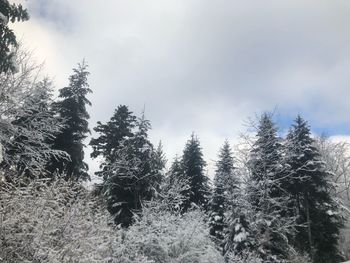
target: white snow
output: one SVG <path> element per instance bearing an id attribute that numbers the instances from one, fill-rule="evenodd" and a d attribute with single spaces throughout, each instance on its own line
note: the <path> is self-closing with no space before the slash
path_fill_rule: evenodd
<path id="1" fill-rule="evenodd" d="M 335 214 L 332 210 L 327 210 L 326 213 L 331 216 Z"/>
<path id="2" fill-rule="evenodd" d="M 248 233 L 246 232 L 240 232 L 240 233 L 234 236 L 234 241 L 237 242 L 241 242 L 247 239 Z"/>
<path id="3" fill-rule="evenodd" d="M 0 12 L 0 23 L 5 24 L 9 23 L 8 22 L 8 20 L 7 16 L 6 16 Z"/>
<path id="4" fill-rule="evenodd" d="M 222 217 L 217 215 L 214 217 L 215 222 L 216 221 L 218 221 L 222 219 Z"/>
<path id="5" fill-rule="evenodd" d="M 241 230 L 241 224 L 236 224 L 235 226 L 235 230 L 237 233 L 240 228 Z"/>

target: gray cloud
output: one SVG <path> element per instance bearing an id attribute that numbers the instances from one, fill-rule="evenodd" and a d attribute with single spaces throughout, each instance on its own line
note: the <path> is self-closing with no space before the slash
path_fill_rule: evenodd
<path id="1" fill-rule="evenodd" d="M 32 20 L 15 28 L 31 46 L 37 49 L 38 57 L 46 60 L 48 73 L 55 76 L 58 88 L 65 85 L 72 67 L 84 57 L 89 61 L 91 74 L 90 84 L 94 92 L 92 96 L 91 127 L 99 120 L 107 121 L 118 104 L 127 104 L 138 114 L 146 104 L 146 113 L 153 125 L 152 139 L 162 139 L 170 156 L 181 152 L 184 144 L 192 131 L 198 132 L 208 159 L 215 158 L 219 145 L 225 138 L 234 139 L 238 133 L 245 118 L 263 110 L 270 110 L 277 106 L 281 111 L 291 114 L 302 113 L 315 122 L 329 125 L 349 122 L 350 71 L 350 5 L 346 0 L 320 1 L 291 0 L 245 1 L 162 0 L 142 1 L 133 0 L 127 1 L 60 0 L 28 2 Z"/>

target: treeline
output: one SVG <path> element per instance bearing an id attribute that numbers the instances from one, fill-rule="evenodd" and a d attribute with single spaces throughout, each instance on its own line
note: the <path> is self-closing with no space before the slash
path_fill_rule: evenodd
<path id="1" fill-rule="evenodd" d="M 245 139 L 245 148 L 240 150 L 247 157 L 243 163 L 237 161 L 228 141 L 224 143 L 219 153 L 213 186 L 206 174 L 206 165 L 198 137 L 193 133 L 184 148 L 182 156 L 175 158 L 169 170 L 165 172 L 165 155 L 160 144 L 155 148 L 148 138 L 150 123 L 143 114 L 138 118 L 124 105 L 119 105 L 107 123 L 98 122 L 94 130 L 97 136 L 89 141 L 93 149 L 91 157 L 103 159 L 96 175 L 102 178 L 102 183 L 95 187 L 94 193 L 103 198 L 116 225 L 122 228 L 130 227 L 142 213 L 143 207 L 150 202 L 166 202 L 168 211 L 182 215 L 197 209 L 205 211 L 210 228 L 210 233 L 218 248 L 224 256 L 247 260 L 253 257 L 259 258 L 264 262 L 288 262 L 297 256 L 313 262 L 341 262 L 342 254 L 338 247 L 339 236 L 343 223 L 341 209 L 335 199 L 336 187 L 331 184 L 332 171 L 328 171 L 307 122 L 298 116 L 284 139 L 279 136 L 271 115 L 267 113 L 261 115 L 256 127 L 255 135 Z M 86 97 L 90 91 L 87 80 L 88 73 L 86 64 L 82 63 L 74 70 L 67 87 L 60 89 L 58 101 L 53 101 L 50 94 L 50 81 L 46 79 L 35 82 L 31 81 L 34 68 L 27 68 L 24 63 L 20 68 L 25 70 L 14 74 L 2 74 L 1 87 L 7 89 L 12 96 L 3 100 L 1 125 L 2 165 L 3 181 L 14 182 L 19 178 L 28 182 L 37 178 L 63 178 L 67 181 L 81 182 L 89 178 L 87 165 L 84 161 L 84 141 L 89 135 L 87 106 L 92 105 Z"/>
<path id="2" fill-rule="evenodd" d="M 206 224 L 210 225 L 208 232 L 225 262 L 301 262 L 334 263 L 341 262 L 344 256 L 339 247 L 340 232 L 344 223 L 344 211 L 341 201 L 344 194 L 349 188 L 347 181 L 336 184 L 339 177 L 349 178 L 349 170 L 339 171 L 339 167 L 331 164 L 345 157 L 343 164 L 349 163 L 345 153 L 334 157 L 324 150 L 322 141 L 313 139 L 307 122 L 298 115 L 285 138 L 280 137 L 272 115 L 263 113 L 253 127 L 255 132 L 247 136 L 237 150 L 233 151 L 228 141 L 224 142 L 217 161 L 214 181 L 212 185 L 206 174 L 206 165 L 198 137 L 193 133 L 185 145 L 182 155 L 173 161 L 169 170 L 165 169 L 166 159 L 160 143 L 156 148 L 149 139 L 150 122 L 144 115 L 136 116 L 124 105 L 118 106 L 107 123 L 98 122 L 94 130 L 96 135 L 89 143 L 93 149 L 91 157 L 103 159 L 97 174 L 103 181 L 93 189 L 98 202 L 91 202 L 77 185 L 89 179 L 88 167 L 84 160 L 84 142 L 89 136 L 88 96 L 92 91 L 89 87 L 87 65 L 84 61 L 77 66 L 70 77 L 68 86 L 60 89 L 58 99 L 54 100 L 52 94 L 52 82 L 47 78 L 39 78 L 40 66 L 35 65 L 28 54 L 19 50 L 13 32 L 8 28 L 7 23 L 28 19 L 28 15 L 22 7 L 1 0 L 0 11 L 1 46 L 0 89 L 0 119 L 1 169 L 0 192 L 10 207 L 16 207 L 16 203 L 10 202 L 15 196 L 19 202 L 25 202 L 20 193 L 26 193 L 29 197 L 44 203 L 41 209 L 45 210 L 54 203 L 47 218 L 56 217 L 57 229 L 49 233 L 63 244 L 61 238 L 68 225 L 73 229 L 74 223 L 61 224 L 60 220 L 75 215 L 70 209 L 67 213 L 61 207 L 71 208 L 76 201 L 80 210 L 89 215 L 88 210 L 99 211 L 96 206 L 106 206 L 116 226 L 115 232 L 152 227 L 152 234 L 171 236 L 176 233 L 163 255 L 163 261 L 154 255 L 158 253 L 152 246 L 158 247 L 160 241 L 153 236 L 147 248 L 129 236 L 128 252 L 136 254 L 126 260 L 112 262 L 166 262 L 175 258 L 180 262 L 205 262 L 203 258 L 205 248 L 211 248 L 212 241 L 205 239 Z M 181 233 L 180 228 L 194 218 L 200 220 L 200 237 L 206 241 L 191 243 L 197 248 L 194 252 L 179 240 Z M 16 216 L 13 209 L 6 210 L 6 203 L 1 203 L 1 213 L 14 230 L 19 226 L 10 224 Z M 59 195 L 59 204 L 52 195 L 50 202 L 45 203 L 45 196 L 49 195 L 54 185 L 69 195 Z M 12 247 L 11 242 L 20 244 L 9 235 L 2 236 L 2 247 Z M 104 224 L 104 220 L 97 220 L 100 234 L 105 228 L 109 235 L 114 232 Z M 37 219 L 30 218 L 32 224 L 19 232 L 36 229 Z M 133 247 L 140 249 L 145 256 L 142 261 L 135 251 L 131 252 Z M 75 224 L 83 222 L 89 226 L 94 219 L 89 219 L 87 223 L 82 215 Z M 122 246 L 124 240 L 123 236 L 120 241 L 110 240 L 116 246 Z M 7 258 L 18 257 L 7 248 Z M 23 213 L 21 224 L 27 225 L 28 220 Z M 215 260 L 206 262 L 219 262 L 217 254 L 213 253 Z M 88 203 L 88 209 L 83 210 L 84 202 Z M 35 258 L 37 252 L 31 252 L 30 257 Z M 176 251 L 171 250 L 176 239 Z M 41 254 L 42 260 L 50 256 Z M 170 228 L 170 224 L 176 225 L 175 230 Z M 77 233 L 88 231 L 77 229 Z M 89 237 L 95 232 L 89 230 Z M 192 241 L 192 233 L 187 238 Z M 28 247 L 32 239 L 28 238 Z M 160 218 L 168 223 L 163 224 Z M 56 214 L 54 210 L 62 211 Z M 52 246 L 51 238 L 48 243 Z"/>
<path id="3" fill-rule="evenodd" d="M 90 143 L 94 149 L 92 156 L 96 157 L 102 155 L 105 161 L 97 174 L 103 177 L 101 192 L 107 201 L 109 210 L 117 224 L 125 227 L 133 223 L 133 213 L 141 214 L 142 203 L 147 201 L 161 199 L 157 194 L 177 187 L 181 198 L 171 209 L 183 214 L 192 209 L 198 208 L 206 211 L 209 216 L 212 235 L 223 254 L 233 254 L 245 261 L 254 254 L 265 262 L 288 262 L 297 254 L 301 254 L 315 262 L 340 262 L 342 255 L 338 248 L 339 232 L 344 223 L 339 206 L 334 198 L 335 188 L 331 183 L 332 174 L 327 169 L 306 122 L 299 115 L 284 139 L 279 137 L 271 115 L 263 114 L 259 120 L 255 136 L 250 142 L 245 152 L 248 157 L 243 166 L 236 168 L 234 158 L 229 143 L 225 142 L 220 152 L 214 182 L 214 188 L 210 188 L 209 179 L 205 173 L 205 163 L 198 138 L 193 134 L 186 144 L 181 158 L 175 158 L 166 176 L 161 176 L 164 165 L 164 158 L 160 146 L 155 152 L 152 145 L 147 139 L 147 126 L 143 116 L 139 120 L 124 106 L 119 106 L 110 121 L 105 124 L 99 123 L 95 130 L 101 135 Z"/>

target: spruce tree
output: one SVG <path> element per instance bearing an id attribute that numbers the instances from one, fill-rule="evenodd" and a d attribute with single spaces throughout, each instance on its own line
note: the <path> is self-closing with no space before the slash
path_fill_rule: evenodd
<path id="1" fill-rule="evenodd" d="M 165 176 L 165 167 L 167 162 L 165 154 L 163 150 L 163 145 L 161 141 L 158 144 L 157 148 L 153 151 L 152 158 L 152 164 L 154 171 L 158 172 L 157 173 L 156 178 L 157 176 L 157 189 L 154 189 L 158 192 L 156 193 L 160 192 L 160 187 L 163 182 L 164 182 Z"/>
<path id="2" fill-rule="evenodd" d="M 256 251 L 260 254 L 261 258 L 267 262 L 279 262 L 287 259 L 290 249 L 287 238 L 293 226 L 294 218 L 285 215 L 285 207 L 290 197 L 281 190 L 281 180 L 285 175 L 284 167 L 282 159 L 280 138 L 277 135 L 277 130 L 270 114 L 265 113 L 260 118 L 256 136 L 256 140 L 251 151 L 251 155 L 249 163 L 250 175 L 247 185 L 248 202 L 250 206 L 249 227 L 255 239 L 252 245 Z"/>
<path id="3" fill-rule="evenodd" d="M 174 159 L 174 160 L 171 165 L 168 176 L 169 178 L 169 184 L 173 184 L 174 181 L 178 178 L 184 177 L 183 176 L 183 171 L 181 161 L 177 155 Z"/>
<path id="4" fill-rule="evenodd" d="M 290 179 L 284 182 L 283 186 L 292 196 L 292 201 L 289 206 L 296 216 L 298 224 L 296 237 L 294 241 L 296 246 L 302 251 L 308 252 L 314 263 L 333 263 L 340 262 L 341 257 L 337 247 L 337 243 L 339 238 L 339 231 L 342 225 L 337 205 L 331 196 L 332 188 L 328 181 L 330 173 L 326 171 L 325 165 L 321 160 L 319 152 L 315 146 L 307 122 L 298 115 L 287 136 L 286 143 L 286 159 L 289 166 Z"/>
<path id="5" fill-rule="evenodd" d="M 170 168 L 165 181 L 163 192 L 165 192 L 165 195 L 172 199 L 171 202 L 171 210 L 179 212 L 177 211 L 183 212 L 183 207 L 184 209 L 185 204 L 190 197 L 190 188 L 189 181 L 185 178 L 183 169 L 182 162 L 178 156 L 176 156 L 173 161 Z"/>
<path id="6" fill-rule="evenodd" d="M 154 156 L 154 160 L 155 166 L 159 169 L 157 170 L 162 171 L 165 167 L 167 161 L 166 158 L 163 148 L 163 145 L 161 141 L 158 144 L 157 148 L 155 149 Z"/>
<path id="7" fill-rule="evenodd" d="M 227 140 L 219 151 L 219 159 L 216 164 L 216 170 L 214 180 L 214 187 L 213 192 L 210 203 L 210 225 L 211 227 L 210 232 L 218 241 L 221 247 L 224 237 L 225 221 L 225 217 L 224 215 L 228 208 L 228 204 L 229 192 L 232 192 L 238 188 L 239 184 L 237 178 L 235 178 L 234 169 L 234 162 L 231 149 Z"/>
<path id="8" fill-rule="evenodd" d="M 25 21 L 29 19 L 29 16 L 27 10 L 23 8 L 21 4 L 11 4 L 6 0 L 0 0 L 0 73 L 14 72 L 16 71 L 16 66 L 14 60 L 15 54 L 15 50 L 18 46 L 17 40 L 13 30 L 9 28 L 8 24 L 9 22 L 13 23 L 17 21 Z"/>
<path id="9" fill-rule="evenodd" d="M 189 198 L 184 203 L 183 212 L 187 211 L 193 203 L 194 204 L 200 207 L 206 207 L 208 200 L 209 189 L 207 176 L 204 173 L 204 168 L 206 164 L 203 158 L 202 150 L 198 139 L 193 133 L 190 138 L 187 142 L 183 154 L 181 163 L 182 163 L 183 176 L 185 180 L 188 180 L 190 188 L 189 191 Z"/>
<path id="10" fill-rule="evenodd" d="M 70 157 L 70 160 L 60 159 L 53 159 L 48 168 L 51 173 L 55 172 L 64 173 L 67 180 L 84 180 L 89 179 L 88 170 L 88 165 L 83 161 L 84 157 L 84 148 L 85 146 L 83 142 L 89 132 L 88 123 L 89 115 L 86 108 L 86 105 L 91 106 L 91 102 L 87 99 L 87 95 L 92 92 L 88 85 L 87 78 L 89 74 L 87 70 L 87 65 L 84 61 L 78 64 L 78 67 L 73 69 L 74 74 L 69 77 L 69 86 L 62 88 L 59 92 L 59 98 L 62 99 L 54 104 L 54 109 L 59 117 L 65 120 L 66 127 L 63 130 L 56 138 L 53 143 L 54 149 L 62 150 L 68 153 Z"/>
<path id="11" fill-rule="evenodd" d="M 111 163 L 115 162 L 118 157 L 117 152 L 121 147 L 121 142 L 128 137 L 132 137 L 136 123 L 136 118 L 126 105 L 119 105 L 110 119 L 106 124 L 102 124 L 101 122 L 97 122 L 97 126 L 93 130 L 100 135 L 96 138 L 91 138 L 90 144 L 94 150 L 91 154 L 92 158 L 102 157 L 103 160 L 100 166 L 100 171 L 96 172 L 97 175 L 101 175 L 106 167 Z"/>
<path id="12" fill-rule="evenodd" d="M 102 188 L 102 192 L 107 201 L 107 208 L 114 217 L 115 223 L 122 227 L 128 227 L 133 221 L 134 214 L 140 214 L 143 202 L 151 199 L 155 196 L 156 192 L 159 187 L 160 179 L 159 164 L 154 162 L 154 150 L 152 145 L 148 138 L 148 131 L 150 128 L 150 122 L 143 117 L 137 121 L 136 129 L 131 136 L 125 136 L 116 150 L 116 159 L 112 162 L 108 162 L 101 173 L 104 179 Z"/>

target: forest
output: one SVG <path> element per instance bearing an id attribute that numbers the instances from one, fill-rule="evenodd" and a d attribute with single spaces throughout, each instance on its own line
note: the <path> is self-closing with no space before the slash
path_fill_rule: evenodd
<path id="1" fill-rule="evenodd" d="M 57 88 L 51 78 L 42 74 L 42 67 L 19 42 L 10 24 L 28 21 L 29 13 L 22 5 L 0 0 L 0 262 L 91 262 L 146 263 L 338 263 L 350 260 L 350 146 L 345 142 L 336 142 L 327 137 L 316 135 L 304 117 L 298 114 L 285 135 L 281 133 L 273 112 L 266 111 L 250 119 L 238 142 L 223 141 L 218 147 L 214 176 L 209 176 L 199 134 L 190 134 L 181 154 L 169 161 L 163 147 L 168 142 L 151 142 L 149 135 L 152 125 L 145 112 L 138 115 L 131 111 L 129 106 L 116 103 L 115 109 L 107 122 L 89 123 L 89 113 L 94 107 L 88 98 L 95 90 L 89 86 L 89 67 L 85 59 L 78 63 L 67 78 L 69 85 Z M 99 170 L 92 175 L 85 160 L 87 144 L 92 148 L 91 158 L 100 160 Z M 90 183 L 91 177 L 99 178 L 97 183 Z M 58 96 L 53 95 L 58 88 Z"/>

